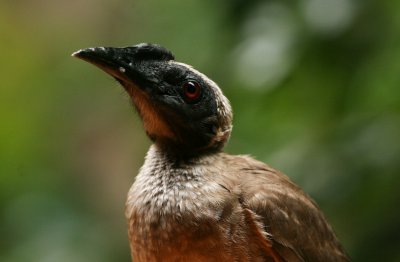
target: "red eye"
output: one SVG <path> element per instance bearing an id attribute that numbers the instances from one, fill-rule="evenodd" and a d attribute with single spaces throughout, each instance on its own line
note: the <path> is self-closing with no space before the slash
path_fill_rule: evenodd
<path id="1" fill-rule="evenodd" d="M 200 97 L 201 92 L 201 88 L 200 84 L 194 81 L 188 81 L 183 84 L 183 90 L 184 94 L 188 101 L 193 101 Z"/>

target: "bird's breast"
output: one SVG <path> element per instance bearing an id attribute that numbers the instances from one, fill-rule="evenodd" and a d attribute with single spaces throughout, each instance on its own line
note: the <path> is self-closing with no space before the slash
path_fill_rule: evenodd
<path id="1" fill-rule="evenodd" d="M 131 243 L 132 255 L 140 261 L 153 261 L 148 257 L 160 256 L 167 257 L 181 256 L 196 249 L 197 255 L 205 250 L 211 251 L 217 249 L 219 254 L 224 247 L 221 229 L 217 222 L 221 217 L 222 210 L 218 201 L 209 196 L 221 194 L 224 189 L 218 183 L 207 181 L 203 178 L 192 173 L 180 173 L 178 178 L 170 169 L 167 175 L 165 171 L 160 170 L 151 174 L 141 172 L 137 177 L 129 192 L 126 209 L 126 213 L 129 225 L 129 235 Z M 194 253 L 187 256 L 194 257 Z"/>

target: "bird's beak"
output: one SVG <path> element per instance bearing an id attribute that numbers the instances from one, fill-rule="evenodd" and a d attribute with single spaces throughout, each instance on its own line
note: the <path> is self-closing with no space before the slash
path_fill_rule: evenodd
<path id="1" fill-rule="evenodd" d="M 147 87 L 148 78 L 140 67 L 140 61 L 138 58 L 138 46 L 133 46 L 131 47 L 120 48 L 106 47 L 99 47 L 82 49 L 72 54 L 73 56 L 93 64 L 112 76 L 121 83 L 128 93 L 133 96 L 133 87 L 144 89 Z"/>
<path id="2" fill-rule="evenodd" d="M 155 135 L 160 135 L 166 137 L 172 137 L 172 133 L 161 112 L 157 107 L 156 96 L 152 96 L 152 93 L 156 93 L 157 85 L 160 80 L 157 76 L 157 64 L 163 63 L 174 59 L 173 55 L 167 50 L 157 45 L 142 44 L 134 46 L 121 48 L 105 47 L 88 48 L 80 50 L 71 55 L 88 62 L 98 67 L 118 80 L 127 92 L 128 92 L 142 119 L 146 130 L 150 136 Z"/>
<path id="3" fill-rule="evenodd" d="M 124 73 L 125 73 L 127 65 L 119 58 L 118 53 L 122 53 L 118 49 L 114 48 L 97 47 L 93 48 L 82 49 L 75 52 L 71 55 L 88 62 L 100 68 L 114 77 L 121 80 L 126 78 Z"/>

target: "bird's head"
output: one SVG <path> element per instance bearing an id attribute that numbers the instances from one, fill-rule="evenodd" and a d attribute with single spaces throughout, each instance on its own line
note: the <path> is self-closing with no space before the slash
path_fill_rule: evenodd
<path id="1" fill-rule="evenodd" d="M 121 48 L 102 47 L 82 49 L 72 55 L 93 64 L 100 68 L 115 78 L 124 88 L 130 96 L 142 120 L 147 134 L 156 144 L 163 148 L 185 154 L 192 154 L 220 150 L 228 140 L 232 129 L 232 112 L 229 102 L 218 86 L 206 76 L 188 65 L 175 61 L 172 53 L 159 45 L 151 44 L 140 44 L 133 46 Z"/>

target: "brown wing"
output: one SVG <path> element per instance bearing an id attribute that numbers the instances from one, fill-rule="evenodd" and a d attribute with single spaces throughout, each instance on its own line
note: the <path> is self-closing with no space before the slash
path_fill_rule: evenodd
<path id="1" fill-rule="evenodd" d="M 314 201 L 296 185 L 290 181 L 288 177 L 264 164 L 249 157 L 242 156 L 238 156 L 231 159 L 231 167 L 237 172 L 236 176 L 240 184 L 243 207 L 255 213 L 255 218 L 260 221 L 264 230 L 263 235 L 268 235 L 274 251 L 285 261 L 322 261 L 326 262 L 331 261 L 349 261 L 344 252 L 330 226 Z"/>

